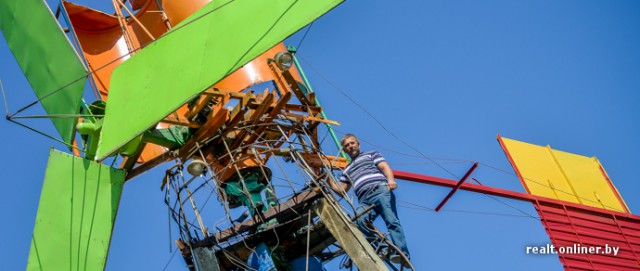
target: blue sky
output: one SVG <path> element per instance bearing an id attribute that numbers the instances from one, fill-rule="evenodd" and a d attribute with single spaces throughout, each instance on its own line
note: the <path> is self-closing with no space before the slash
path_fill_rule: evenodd
<path id="1" fill-rule="evenodd" d="M 486 185 L 524 191 L 496 140 L 496 134 L 587 156 L 597 156 L 632 211 L 638 215 L 640 204 L 637 166 L 640 162 L 640 108 L 640 15 L 640 1 L 347 1 L 315 22 L 299 49 L 302 65 L 329 117 L 341 123 L 337 130 L 341 133 L 350 132 L 361 136 L 363 150 L 377 149 L 383 153 L 394 169 L 428 174 L 455 179 L 463 175 L 474 160 L 483 163 L 473 176 Z M 526 255 L 524 251 L 527 245 L 542 245 L 550 242 L 540 222 L 519 211 L 538 217 L 531 204 L 460 191 L 446 205 L 443 212 L 435 213 L 424 208 L 434 208 L 449 190 L 400 180 L 397 192 L 400 215 L 417 270 L 562 270 L 557 256 Z M 25 268 L 49 147 L 63 149 L 61 145 L 7 121 L 2 121 L 0 138 L 5 195 L 0 199 L 6 216 L 0 227 L 5 234 L 0 251 L 4 270 L 19 270 Z M 125 185 L 106 270 L 182 270 L 186 269 L 179 254 L 171 260 L 167 215 L 159 185 L 165 165 Z M 2 36 L 0 44 L 0 76 L 6 92 L 11 113 L 35 99 Z M 79 1 L 112 12 L 109 1 Z M 43 120 L 29 123 L 53 134 L 52 126 Z M 287 44 L 298 46 L 305 29 L 287 40 Z M 219 206 L 210 206 L 210 222 L 218 221 Z M 37 106 L 26 113 L 34 115 L 43 111 Z M 418 157 L 416 150 L 438 162 Z M 48 1 L 55 11 L 57 1 Z M 327 153 L 336 151 L 327 143 Z"/>

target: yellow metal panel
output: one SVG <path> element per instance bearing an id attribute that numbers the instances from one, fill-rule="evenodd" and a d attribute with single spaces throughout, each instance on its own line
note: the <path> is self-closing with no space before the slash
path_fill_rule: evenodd
<path id="1" fill-rule="evenodd" d="M 633 214 L 632 213 L 632 211 L 631 211 L 619 192 L 609 177 L 606 171 L 598 159 L 594 156 L 593 159 L 596 162 L 604 177 L 610 185 L 612 190 L 614 194 L 618 199 L 623 208 L 625 213 Z"/>
<path id="2" fill-rule="evenodd" d="M 621 212 L 629 212 L 624 202 L 608 179 L 597 159 L 552 149 L 548 146 L 544 147 L 498 136 L 500 141 L 525 188 L 531 194 L 591 206 Z"/>
<path id="3" fill-rule="evenodd" d="M 595 157 L 590 158 L 585 156 L 578 155 L 556 150 L 552 150 L 558 159 L 559 166 L 564 170 L 580 198 L 583 204 L 595 207 L 622 212 L 627 211 L 621 204 L 609 183 L 605 178 L 598 162 Z"/>
<path id="4" fill-rule="evenodd" d="M 558 166 L 554 161 L 553 157 L 547 148 L 506 138 L 502 138 L 505 148 L 508 152 L 521 180 L 530 194 L 572 202 L 579 203 L 578 199 Z"/>

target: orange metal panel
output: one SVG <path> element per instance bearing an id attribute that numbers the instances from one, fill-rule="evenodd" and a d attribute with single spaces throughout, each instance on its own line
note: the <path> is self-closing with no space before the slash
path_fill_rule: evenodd
<path id="1" fill-rule="evenodd" d="M 130 51 L 153 41 L 139 24 L 130 18 L 126 26 L 127 33 L 124 32 L 116 17 L 112 15 L 86 7 L 67 2 L 63 2 L 81 46 L 82 50 L 102 99 L 106 101 L 108 97 L 109 84 L 112 72 L 119 65 L 130 57 Z M 147 1 L 136 15 L 137 18 L 154 37 L 158 37 L 165 33 L 168 29 L 162 18 L 162 14 L 154 1 Z M 163 153 L 166 149 L 160 146 L 148 144 L 140 157 L 139 162 L 147 161 Z M 162 124 L 157 128 L 164 128 L 168 126 Z M 131 45 L 136 48 L 130 48 L 127 44 Z"/>
<path id="2" fill-rule="evenodd" d="M 273 58 L 278 53 L 287 51 L 286 47 L 283 43 L 279 43 L 244 66 L 223 79 L 214 86 L 217 88 L 229 91 L 241 91 L 253 85 L 273 80 L 275 80 L 273 73 L 270 69 L 267 62 L 269 58 Z M 301 77 L 293 65 L 289 70 L 297 82 L 302 82 Z"/>
<path id="3" fill-rule="evenodd" d="M 150 32 L 152 36 L 156 39 L 161 36 L 169 30 L 164 18 L 164 14 L 156 4 L 156 2 L 152 0 L 147 0 L 135 15 L 136 17 L 142 24 L 146 30 Z M 129 18 L 128 25 L 137 38 L 139 44 L 143 47 L 153 41 L 138 23 L 130 19 Z"/>
<path id="4" fill-rule="evenodd" d="M 168 18 L 172 25 L 176 25 L 181 22 L 195 12 L 210 2 L 212 0 L 162 0 L 161 4 Z"/>
<path id="5" fill-rule="evenodd" d="M 116 17 L 105 13 L 71 3 L 67 2 L 63 2 L 68 14 L 83 51 L 84 56 L 88 63 L 90 71 L 102 98 L 106 100 L 108 91 L 111 74 L 115 67 L 128 58 L 129 49 L 127 45 L 121 28 Z"/>
<path id="6" fill-rule="evenodd" d="M 63 2 L 80 43 L 86 59 L 89 64 L 90 70 L 103 99 L 107 100 L 110 78 L 113 71 L 118 65 L 130 57 L 129 52 L 145 45 L 152 41 L 139 24 L 130 18 L 125 28 L 128 34 L 124 33 L 116 17 L 90 8 L 67 2 Z M 159 37 L 168 30 L 162 18 L 162 14 L 154 1 L 147 1 L 146 5 L 136 14 L 137 18 L 154 37 Z M 129 48 L 128 43 L 135 48 Z"/>

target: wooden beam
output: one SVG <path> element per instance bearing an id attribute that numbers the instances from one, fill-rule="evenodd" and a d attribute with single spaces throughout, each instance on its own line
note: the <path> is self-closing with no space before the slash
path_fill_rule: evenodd
<path id="1" fill-rule="evenodd" d="M 192 106 L 190 110 L 184 115 L 186 119 L 191 120 L 197 114 L 214 99 L 215 95 L 205 92 L 203 94 L 198 97 L 198 100 L 194 106 Z"/>
<path id="2" fill-rule="evenodd" d="M 274 81 L 276 86 L 276 90 L 277 90 L 279 95 L 281 96 L 288 92 L 290 92 L 290 90 L 281 74 L 280 69 L 276 66 L 275 62 L 269 62 L 268 65 L 273 75 L 275 80 Z"/>
<path id="3" fill-rule="evenodd" d="M 191 139 L 190 139 L 179 149 L 178 153 L 183 160 L 185 160 L 197 150 L 197 146 L 196 144 L 208 139 L 218 131 L 229 118 L 229 113 L 227 109 L 221 108 L 216 114 L 209 119 L 207 121 L 194 135 Z"/>
<path id="4" fill-rule="evenodd" d="M 282 109 L 287 103 L 291 97 L 291 92 L 288 92 L 278 100 L 275 106 L 269 113 L 266 118 L 272 118 L 276 116 Z M 247 141 L 249 144 L 256 140 L 258 137 L 267 127 L 266 125 L 257 128 Z"/>
<path id="5" fill-rule="evenodd" d="M 159 122 L 164 123 L 175 125 L 186 126 L 190 128 L 199 128 L 202 126 L 199 124 L 190 122 L 186 120 L 179 119 L 168 117 L 164 119 Z"/>
<path id="6" fill-rule="evenodd" d="M 331 120 L 320 118 L 316 117 L 308 116 L 304 118 L 305 121 L 310 122 L 321 122 L 327 124 L 335 125 L 339 126 L 340 124 L 339 122 Z"/>
<path id="7" fill-rule="evenodd" d="M 224 90 L 216 89 L 218 88 L 214 88 L 212 89 L 208 89 L 203 92 L 203 94 L 207 94 L 215 96 L 223 96 L 230 95 L 231 98 L 236 98 L 241 99 L 248 95 L 250 99 L 253 96 L 252 91 L 245 93 L 237 91 Z"/>
<path id="8" fill-rule="evenodd" d="M 228 124 L 227 123 L 227 127 L 232 128 L 241 120 L 244 119 L 244 114 L 246 113 L 248 104 L 249 104 L 253 91 L 249 91 L 248 94 L 243 97 L 230 113 L 230 120 Z"/>
<path id="9" fill-rule="evenodd" d="M 195 133 L 195 135 L 182 146 L 177 153 L 179 155 L 184 159 L 192 153 L 196 142 L 198 142 L 209 137 L 214 133 L 224 124 L 228 117 L 228 110 L 221 108 L 218 112 L 203 125 L 196 125 L 201 128 Z M 167 151 L 160 155 L 134 168 L 136 161 L 142 152 L 146 144 L 147 143 L 143 143 L 134 154 L 126 159 L 122 165 L 122 168 L 129 171 L 125 180 L 128 181 L 160 164 L 177 158 L 170 154 L 174 151 Z M 175 123 L 169 122 L 173 124 L 186 125 L 190 127 L 197 124 L 181 123 L 183 122 Z M 167 122 L 167 119 L 160 122 Z"/>
<path id="10" fill-rule="evenodd" d="M 374 270 L 387 271 L 388 269 L 382 260 L 376 254 L 373 248 L 363 235 L 351 221 L 342 209 L 338 209 L 327 203 L 327 200 L 323 198 L 315 205 L 314 210 L 325 225 L 341 245 L 345 252 L 347 253 L 359 270 Z"/>
<path id="11" fill-rule="evenodd" d="M 125 182 L 130 180 L 160 164 L 171 160 L 176 158 L 171 154 L 172 152 L 173 151 L 168 151 L 142 164 L 128 172 L 127 176 L 126 177 Z"/>
<path id="12" fill-rule="evenodd" d="M 265 211 L 264 214 L 265 220 L 268 221 L 274 218 L 279 218 L 296 212 L 306 204 L 310 203 L 322 196 L 320 193 L 313 191 L 304 191 L 298 195 L 279 205 Z M 257 227 L 263 223 L 256 223 L 253 219 L 249 219 L 232 227 L 222 231 L 214 235 L 193 243 L 193 247 L 210 247 L 221 242 L 223 242 L 237 235 L 257 228 Z"/>
<path id="13" fill-rule="evenodd" d="M 275 94 L 269 93 L 264 99 L 261 105 L 246 119 L 249 125 L 254 125 L 258 123 L 261 118 L 269 108 L 273 102 Z M 243 128 L 236 137 L 234 143 L 231 144 L 230 149 L 232 151 L 241 146 L 247 134 L 247 130 Z"/>
<path id="14" fill-rule="evenodd" d="M 313 104 L 309 101 L 309 98 L 302 90 L 295 79 L 293 77 L 289 71 L 282 71 L 282 76 L 287 84 L 298 98 L 302 105 L 309 106 Z"/>
<path id="15" fill-rule="evenodd" d="M 308 110 L 309 110 L 314 113 L 319 113 L 323 110 L 322 109 L 321 107 L 314 106 L 310 106 L 306 107 L 301 105 L 293 104 L 287 104 L 285 107 L 286 110 L 289 110 L 301 112 L 308 112 Z"/>

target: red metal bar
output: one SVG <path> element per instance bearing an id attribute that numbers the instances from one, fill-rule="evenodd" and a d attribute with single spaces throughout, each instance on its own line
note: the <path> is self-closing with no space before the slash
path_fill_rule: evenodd
<path id="1" fill-rule="evenodd" d="M 436 212 L 439 212 L 440 210 L 453 195 L 460 187 L 466 180 L 477 167 L 479 162 L 475 162 L 473 165 L 467 172 L 454 187 L 435 209 Z"/>
<path id="2" fill-rule="evenodd" d="M 536 198 L 531 195 L 527 194 L 504 189 L 490 187 L 468 183 L 464 183 L 460 185 L 459 189 L 475 192 L 487 194 L 524 201 L 534 202 Z M 395 178 L 410 181 L 421 183 L 434 185 L 454 188 L 457 185 L 458 181 L 438 177 L 413 173 L 398 171 L 393 171 Z"/>
<path id="3" fill-rule="evenodd" d="M 602 166 L 598 160 L 598 166 L 599 168 L 601 173 L 606 180 L 610 188 L 623 208 L 626 213 L 631 213 L 631 212 L 626 204 L 615 187 Z"/>
<path id="4" fill-rule="evenodd" d="M 527 193 L 531 193 L 524 179 L 511 155 L 506 147 L 506 146 L 500 135 L 498 133 L 497 138 L 498 140 L 509 161 L 514 169 L 524 188 Z"/>
<path id="5" fill-rule="evenodd" d="M 469 183 L 462 183 L 459 189 L 473 192 L 480 193 L 535 203 L 538 201 L 542 203 L 565 205 L 571 207 L 604 214 L 616 215 L 618 217 L 623 217 L 635 220 L 640 220 L 640 216 L 632 214 L 603 209 L 549 198 L 542 197 L 514 191 Z M 458 181 L 449 179 L 426 175 L 400 171 L 393 171 L 395 179 L 399 179 L 433 185 L 453 188 L 457 185 Z"/>

